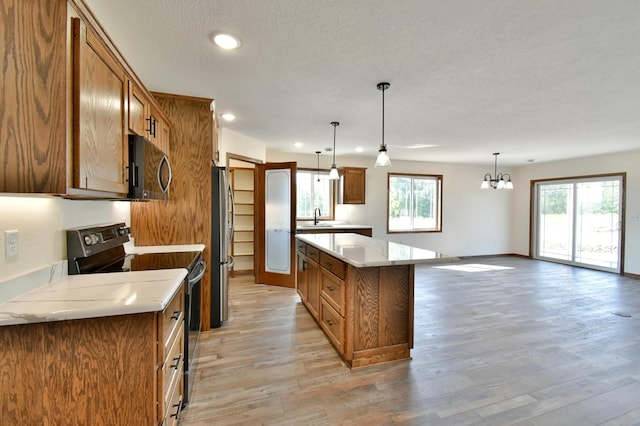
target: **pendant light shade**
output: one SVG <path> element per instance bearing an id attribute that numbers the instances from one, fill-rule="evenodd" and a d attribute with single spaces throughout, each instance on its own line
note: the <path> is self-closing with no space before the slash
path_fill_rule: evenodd
<path id="1" fill-rule="evenodd" d="M 384 103 L 384 91 L 390 87 L 390 85 L 388 82 L 382 82 L 377 84 L 377 88 L 382 91 L 382 142 L 380 146 L 379 153 L 374 167 L 390 167 L 391 165 L 390 158 L 389 158 L 384 140 L 384 128 L 385 124 Z"/>
<path id="2" fill-rule="evenodd" d="M 337 168 L 336 169 L 335 155 L 336 147 L 335 149 L 336 141 L 336 128 L 339 124 L 339 122 L 334 121 L 330 123 L 334 128 L 333 149 L 333 162 L 330 170 L 329 177 L 330 180 L 338 180 L 339 178 L 339 174 Z"/>

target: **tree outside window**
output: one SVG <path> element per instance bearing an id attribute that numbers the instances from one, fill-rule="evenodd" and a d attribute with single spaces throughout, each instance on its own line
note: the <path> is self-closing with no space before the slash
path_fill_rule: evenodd
<path id="1" fill-rule="evenodd" d="M 436 175 L 400 174 L 388 173 L 388 233 L 415 232 L 441 232 L 441 225 L 442 175 Z"/>

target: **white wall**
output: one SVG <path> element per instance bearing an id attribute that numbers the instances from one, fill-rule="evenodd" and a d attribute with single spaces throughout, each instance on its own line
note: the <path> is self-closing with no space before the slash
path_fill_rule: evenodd
<path id="1" fill-rule="evenodd" d="M 515 187 L 514 191 L 480 190 L 479 185 L 485 172 L 490 171 L 485 167 L 453 164 L 392 161 L 391 169 L 377 169 L 373 167 L 374 159 L 357 157 L 336 157 L 337 165 L 367 167 L 367 205 L 339 205 L 336 210 L 336 219 L 373 226 L 374 237 L 438 251 L 448 254 L 461 256 L 511 253 L 529 255 L 530 199 L 530 180 L 626 172 L 625 271 L 631 274 L 640 274 L 640 221 L 634 221 L 630 217 L 640 214 L 640 150 L 629 152 L 538 164 L 528 164 L 522 167 L 500 169 L 512 175 Z M 386 234 L 386 172 L 398 172 L 436 174 L 443 174 L 443 233 Z M 273 151 L 267 151 L 267 161 L 297 161 L 299 167 L 315 168 L 318 160 L 314 154 L 289 154 Z M 331 159 L 327 156 L 321 157 L 320 167 L 326 169 L 330 167 Z"/>
<path id="2" fill-rule="evenodd" d="M 227 153 L 231 153 L 266 162 L 266 146 L 263 142 L 253 138 L 226 128 L 221 127 L 219 130 L 219 144 L 220 158 L 219 165 L 226 166 L 227 162 Z"/>
<path id="3" fill-rule="evenodd" d="M 129 202 L 67 200 L 62 198 L 45 196 L 38 197 L 10 196 L 0 195 L 0 281 L 61 261 L 66 259 L 66 229 L 83 226 L 107 223 L 124 222 L 130 225 L 130 211 Z M 19 233 L 19 256 L 15 258 L 5 259 L 4 230 L 18 229 Z"/>
<path id="4" fill-rule="evenodd" d="M 366 167 L 366 205 L 338 205 L 336 209 L 336 220 L 345 220 L 353 224 L 372 225 L 374 238 L 398 242 L 447 254 L 461 256 L 511 253 L 510 234 L 512 226 L 510 212 L 514 191 L 479 190 L 483 175 L 488 171 L 486 167 L 454 164 L 413 162 L 392 160 L 392 168 L 374 168 L 374 158 L 341 156 L 336 158 L 337 165 Z M 439 233 L 386 234 L 387 172 L 406 173 L 443 174 L 443 231 Z M 317 157 L 313 154 L 292 154 L 268 150 L 267 157 L 268 162 L 287 161 L 297 161 L 298 167 L 317 168 Z M 329 169 L 331 159 L 321 157 L 321 168 Z M 503 172 L 512 172 L 508 168 Z"/>
<path id="5" fill-rule="evenodd" d="M 625 232 L 625 272 L 633 274 L 640 274 L 640 222 L 631 220 L 632 214 L 640 214 L 640 150 L 599 156 L 581 158 L 570 160 L 529 165 L 517 168 L 512 175 L 514 181 L 522 190 L 514 191 L 512 210 L 512 216 L 511 245 L 515 253 L 529 255 L 530 191 L 530 181 L 535 180 L 553 178 L 576 177 L 580 176 L 623 172 L 627 172 L 625 207 L 626 211 Z"/>

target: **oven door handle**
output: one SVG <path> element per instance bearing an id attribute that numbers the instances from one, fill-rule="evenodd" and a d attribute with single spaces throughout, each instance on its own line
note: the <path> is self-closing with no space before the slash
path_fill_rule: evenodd
<path id="1" fill-rule="evenodd" d="M 202 260 L 201 259 L 194 270 L 197 270 L 197 268 L 201 268 L 201 270 L 193 277 L 189 276 L 189 285 L 192 285 L 199 281 L 204 275 L 206 271 L 206 263 Z"/>

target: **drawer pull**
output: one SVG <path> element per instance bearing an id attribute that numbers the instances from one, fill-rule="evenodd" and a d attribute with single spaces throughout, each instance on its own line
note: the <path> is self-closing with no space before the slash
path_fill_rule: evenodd
<path id="1" fill-rule="evenodd" d="M 328 319 L 327 318 L 326 322 L 329 326 L 333 326 L 334 324 L 332 320 Z"/>
<path id="2" fill-rule="evenodd" d="M 178 320 L 180 318 L 182 311 L 180 310 L 176 311 L 174 311 L 170 318 L 176 320 Z"/>
<path id="3" fill-rule="evenodd" d="M 333 292 L 334 288 L 331 286 L 327 286 L 327 290 L 330 292 Z"/>
<path id="4" fill-rule="evenodd" d="M 181 401 L 176 404 L 175 403 L 172 407 L 176 409 L 175 413 L 171 414 L 170 417 L 177 418 L 180 412 L 180 408 L 181 408 L 182 403 Z"/>
<path id="5" fill-rule="evenodd" d="M 176 370 L 179 368 L 181 357 L 182 359 L 182 354 L 177 355 L 179 356 L 173 358 L 173 360 L 174 364 L 171 364 L 170 367 Z"/>

